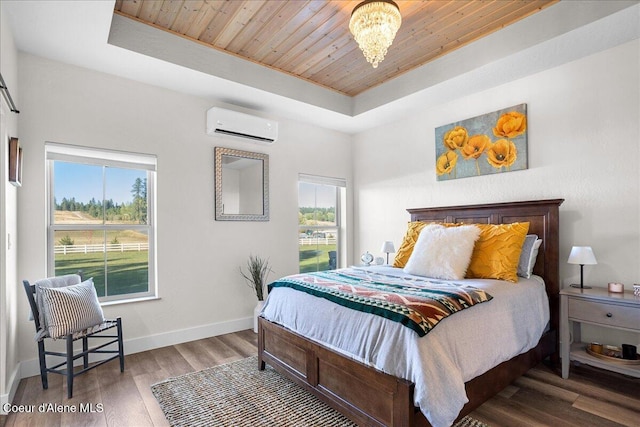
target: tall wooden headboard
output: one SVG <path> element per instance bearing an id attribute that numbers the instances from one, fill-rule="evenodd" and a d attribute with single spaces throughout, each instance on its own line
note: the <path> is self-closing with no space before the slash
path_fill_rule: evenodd
<path id="1" fill-rule="evenodd" d="M 534 274 L 541 276 L 544 280 L 550 301 L 551 321 L 551 327 L 557 331 L 559 323 L 558 311 L 560 283 L 559 278 L 559 207 L 565 199 L 544 200 L 462 206 L 407 209 L 413 221 L 461 223 L 477 223 L 498 224 L 518 222 L 530 222 L 529 234 L 537 234 L 539 238 L 543 240 L 534 269 Z"/>

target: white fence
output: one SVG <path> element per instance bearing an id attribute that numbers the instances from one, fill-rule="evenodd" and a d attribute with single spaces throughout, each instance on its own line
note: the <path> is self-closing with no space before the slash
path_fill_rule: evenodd
<path id="1" fill-rule="evenodd" d="M 323 238 L 317 237 L 314 237 L 310 238 L 299 238 L 299 245 L 303 246 L 304 245 L 333 245 L 337 244 L 337 239 L 334 237 L 329 237 Z"/>
<path id="2" fill-rule="evenodd" d="M 111 252 L 144 251 L 149 249 L 148 241 L 143 243 L 129 243 L 107 244 L 108 245 L 100 244 L 76 245 L 58 245 L 54 246 L 54 254 L 72 254 L 81 253 L 88 254 L 86 253 Z"/>
<path id="3" fill-rule="evenodd" d="M 105 245 L 101 244 L 71 245 L 58 245 L 54 246 L 54 254 L 61 254 L 93 253 L 116 252 L 139 251 L 145 251 L 149 249 L 149 245 L 146 241 L 145 243 L 129 243 L 109 244 Z M 336 245 L 338 240 L 334 237 L 330 237 L 324 238 L 315 237 L 311 238 L 299 238 L 299 245 Z"/>

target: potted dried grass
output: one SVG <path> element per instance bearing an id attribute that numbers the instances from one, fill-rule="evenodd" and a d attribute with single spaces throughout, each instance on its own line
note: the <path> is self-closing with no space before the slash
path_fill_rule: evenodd
<path id="1" fill-rule="evenodd" d="M 266 295 L 266 283 L 268 274 L 272 271 L 267 259 L 264 259 L 258 256 L 250 255 L 246 265 L 246 272 L 240 267 L 240 272 L 249 287 L 255 290 L 258 302 L 254 310 L 254 332 L 257 332 L 257 328 L 258 316 L 261 311 L 264 304 L 264 299 Z"/>

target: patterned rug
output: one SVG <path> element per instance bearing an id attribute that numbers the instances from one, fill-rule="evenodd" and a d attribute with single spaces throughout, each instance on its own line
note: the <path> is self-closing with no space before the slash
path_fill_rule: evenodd
<path id="1" fill-rule="evenodd" d="M 263 371 L 258 370 L 257 355 L 248 358 L 196 372 L 165 380 L 151 386 L 152 391 L 170 424 L 176 427 L 241 427 L 313 426 L 332 427 L 355 427 L 354 423 L 291 381 L 281 376 L 269 366 Z M 465 417 L 454 427 L 487 427 L 486 425 L 469 417 Z"/>

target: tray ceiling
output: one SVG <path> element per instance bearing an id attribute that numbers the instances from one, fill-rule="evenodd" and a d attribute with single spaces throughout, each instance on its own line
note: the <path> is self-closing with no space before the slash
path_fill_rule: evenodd
<path id="1" fill-rule="evenodd" d="M 351 11 L 360 1 L 321 0 L 301 1 L 256 0 L 117 0 L 114 9 L 115 13 L 169 32 L 209 47 L 265 66 L 353 97 L 372 88 L 552 5 L 559 0 L 532 0 L 510 1 L 501 0 L 471 1 L 453 0 L 397 1 L 404 21 L 384 61 L 375 70 L 368 64 L 349 31 L 348 26 Z"/>

